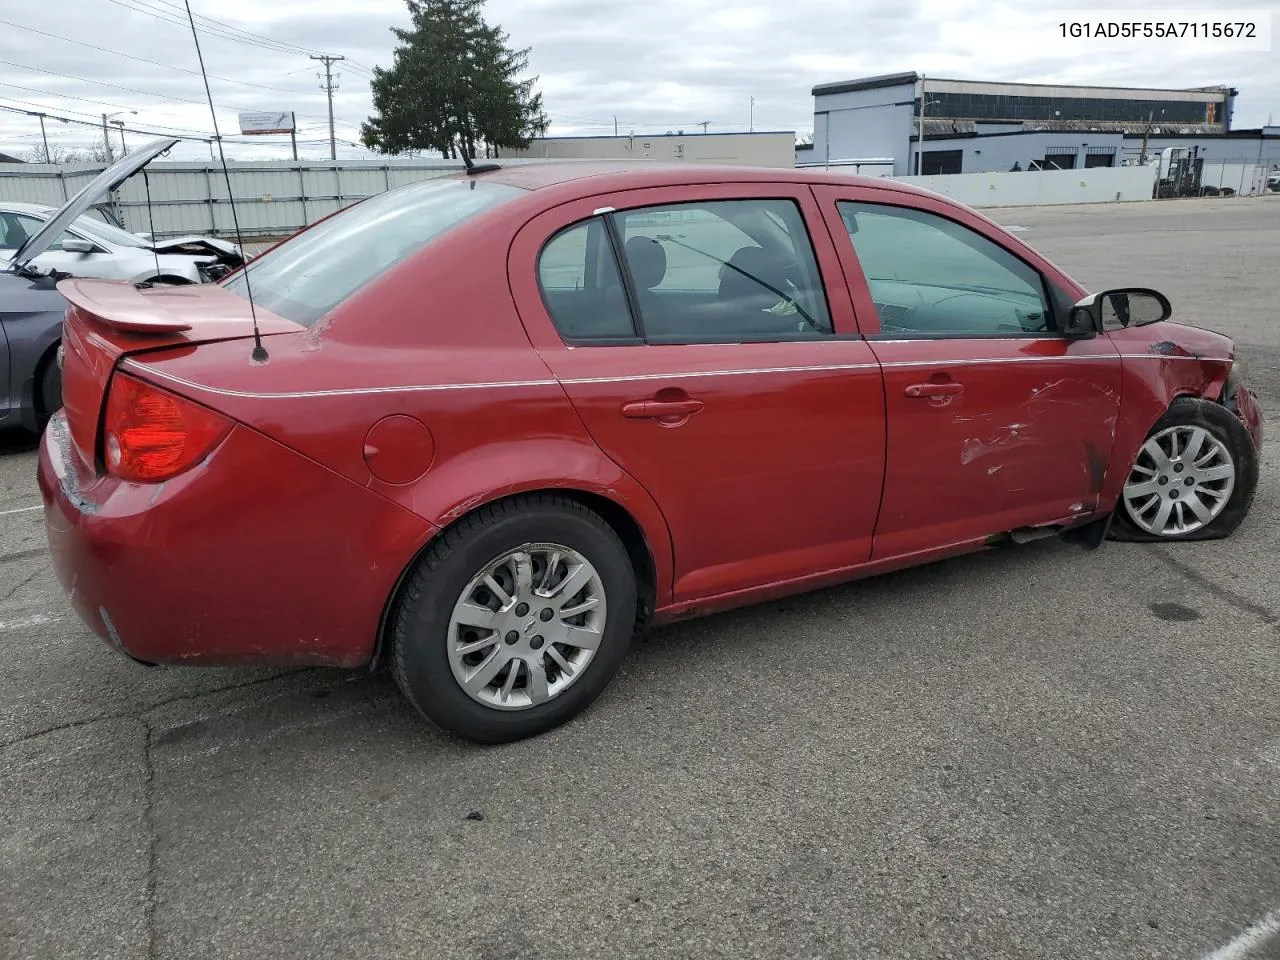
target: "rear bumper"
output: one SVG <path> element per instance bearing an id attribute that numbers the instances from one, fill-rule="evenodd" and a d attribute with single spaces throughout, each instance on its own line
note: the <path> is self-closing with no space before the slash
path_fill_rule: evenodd
<path id="1" fill-rule="evenodd" d="M 41 441 L 38 472 L 50 550 L 57 575 L 79 617 L 114 649 L 147 663 L 357 666 L 370 660 L 383 609 L 402 570 L 434 530 L 427 522 L 247 428 L 237 426 L 203 463 L 163 484 L 133 484 L 97 475 L 72 448 L 63 413 L 54 416 Z"/>

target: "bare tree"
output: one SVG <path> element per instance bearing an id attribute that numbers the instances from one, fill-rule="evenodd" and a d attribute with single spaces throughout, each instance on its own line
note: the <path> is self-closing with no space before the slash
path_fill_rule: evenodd
<path id="1" fill-rule="evenodd" d="M 30 163 L 43 163 L 62 164 L 86 162 L 106 163 L 112 161 L 102 144 L 86 149 L 73 149 L 55 144 L 50 145 L 47 152 L 42 143 L 27 150 L 22 156 L 23 161 Z"/>

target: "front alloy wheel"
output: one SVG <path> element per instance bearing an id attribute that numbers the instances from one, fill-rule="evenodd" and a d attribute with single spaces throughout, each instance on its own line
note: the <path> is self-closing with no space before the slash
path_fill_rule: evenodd
<path id="1" fill-rule="evenodd" d="M 1123 490 L 1124 504 L 1131 521 L 1146 533 L 1163 537 L 1183 535 L 1197 531 L 1213 522 L 1228 504 L 1235 486 L 1236 468 L 1227 446 L 1202 426 L 1186 424 L 1169 427 L 1153 435 L 1144 443 Z"/>
<path id="2" fill-rule="evenodd" d="M 1259 473 L 1258 450 L 1241 420 L 1220 403 L 1201 398 L 1179 397 L 1153 426 L 1139 450 L 1122 489 L 1109 533 L 1114 539 L 1147 542 L 1218 539 L 1231 535 L 1247 516 L 1256 491 Z"/>

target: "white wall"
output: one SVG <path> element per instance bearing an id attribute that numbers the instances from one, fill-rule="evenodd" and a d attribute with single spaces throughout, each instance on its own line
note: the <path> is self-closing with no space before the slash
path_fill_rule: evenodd
<path id="1" fill-rule="evenodd" d="M 389 159 L 378 161 L 294 161 L 227 162 L 237 214 L 243 236 L 275 236 L 288 234 L 358 200 L 404 184 L 446 175 L 462 168 L 459 161 Z M 208 163 L 154 161 L 146 167 L 152 201 L 148 212 L 147 184 L 141 173 L 126 181 L 110 198 L 116 214 L 128 230 L 152 232 L 159 238 L 190 234 L 234 236 L 234 228 L 222 167 Z M 0 166 L 0 200 L 41 202 L 58 207 L 102 170 L 103 164 L 4 164 Z"/>
<path id="2" fill-rule="evenodd" d="M 1222 188 L 1228 188 L 1240 195 L 1256 195 L 1265 191 L 1265 183 L 1268 171 L 1267 164 L 1243 163 L 1220 163 L 1206 162 L 1202 169 L 1201 185 Z"/>
<path id="3" fill-rule="evenodd" d="M 652 135 L 544 138 L 534 139 L 527 149 L 502 151 L 502 158 L 635 160 L 682 161 L 749 165 L 782 168 L 793 167 L 795 160 L 795 135 L 792 131 L 746 133 L 689 133 Z"/>
<path id="4" fill-rule="evenodd" d="M 1019 206 L 1147 200 L 1152 198 L 1156 170 L 1155 166 L 1014 172 L 1001 172 L 890 178 L 936 192 L 974 207 Z"/>
<path id="5" fill-rule="evenodd" d="M 908 155 L 909 140 L 913 132 L 915 82 L 833 94 L 815 95 L 814 139 L 813 162 L 820 163 L 862 158 L 895 157 L 895 172 L 905 174 L 915 163 Z"/>

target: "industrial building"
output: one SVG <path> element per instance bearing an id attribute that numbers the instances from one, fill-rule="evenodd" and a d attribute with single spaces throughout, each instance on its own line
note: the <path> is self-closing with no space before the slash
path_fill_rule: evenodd
<path id="1" fill-rule="evenodd" d="M 526 149 L 502 151 L 505 157 L 540 159 L 592 159 L 611 160 L 644 159 L 735 164 L 789 168 L 794 166 L 795 131 L 717 133 L 676 131 L 656 135 L 586 136 L 549 137 L 534 139 Z"/>
<path id="2" fill-rule="evenodd" d="M 1005 83 L 931 78 L 908 72 L 814 86 L 814 144 L 796 151 L 797 166 L 855 167 L 857 172 L 890 176 L 1118 166 L 1158 157 L 1167 147 L 1186 151 L 1207 169 L 1216 166 L 1223 185 L 1240 170 L 1241 182 L 1257 180 L 1251 168 L 1269 169 L 1280 162 L 1280 126 L 1240 131 L 1231 127 L 1236 89 L 1228 86 L 1181 89 L 1134 88 Z"/>

